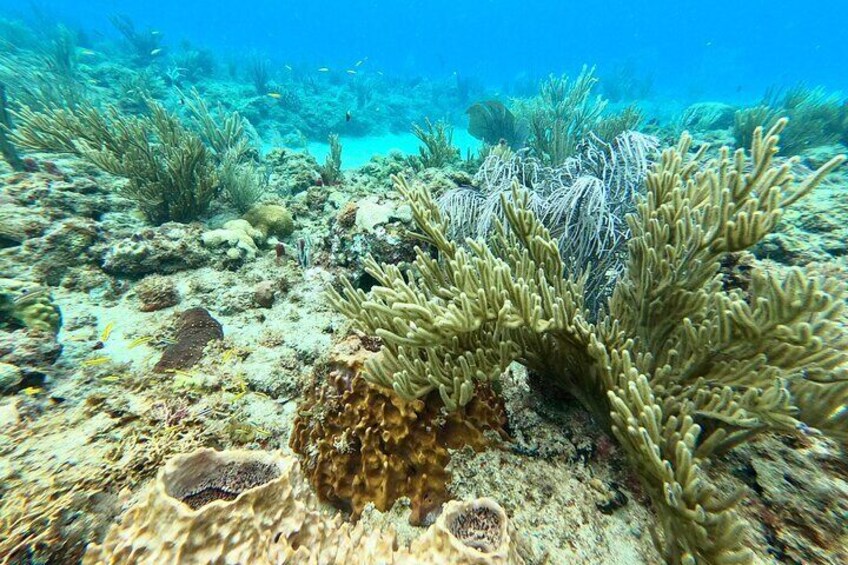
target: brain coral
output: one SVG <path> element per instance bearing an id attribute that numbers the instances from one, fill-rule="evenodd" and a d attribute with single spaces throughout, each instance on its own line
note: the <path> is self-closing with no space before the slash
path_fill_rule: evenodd
<path id="1" fill-rule="evenodd" d="M 302 404 L 294 424 L 290 445 L 302 458 L 304 468 L 320 497 L 358 516 L 370 501 L 380 510 L 387 510 L 399 497 L 409 497 L 412 508 L 410 523 L 417 524 L 427 523 L 448 497 L 446 486 L 450 478 L 446 467 L 450 460 L 449 450 L 469 446 L 480 452 L 492 443 L 485 432 L 490 429 L 505 438 L 506 414 L 502 403 L 489 388 L 480 388 L 475 399 L 463 408 L 452 413 L 444 411 L 437 392 L 430 398 L 406 401 L 365 381 L 360 373 L 365 360 L 373 354 L 358 337 L 352 336 L 335 347 L 326 368 L 326 378 Z"/>
<path id="2" fill-rule="evenodd" d="M 294 229 L 293 219 L 290 213 L 284 206 L 273 204 L 261 204 L 254 207 L 245 214 L 243 218 L 252 226 L 261 233 L 263 238 L 267 238 L 273 236 L 280 238 L 284 238 L 292 233 Z"/>
<path id="3" fill-rule="evenodd" d="M 216 451 L 204 448 L 172 459 L 161 469 L 154 484 L 136 505 L 127 511 L 120 522 L 109 529 L 102 543 L 88 546 L 82 565 L 238 564 L 267 565 L 284 563 L 294 565 L 319 564 L 371 565 L 377 563 L 405 565 L 467 564 L 494 565 L 508 564 L 521 565 L 505 514 L 495 502 L 485 499 L 448 505 L 445 512 L 431 528 L 408 548 L 398 548 L 398 542 L 393 530 L 366 529 L 362 523 L 353 526 L 321 511 L 296 459 L 276 452 L 246 451 Z"/>

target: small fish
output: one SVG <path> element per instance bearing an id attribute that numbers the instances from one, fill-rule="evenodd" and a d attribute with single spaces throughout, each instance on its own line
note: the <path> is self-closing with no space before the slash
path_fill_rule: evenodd
<path id="1" fill-rule="evenodd" d="M 144 336 L 135 339 L 128 344 L 127 349 L 132 349 L 146 343 L 150 342 L 154 338 L 151 336 Z"/>
<path id="2" fill-rule="evenodd" d="M 322 67 L 318 69 L 318 72 L 323 72 L 321 73 L 328 72 L 329 72 L 330 69 L 327 67 Z"/>
<path id="3" fill-rule="evenodd" d="M 355 67 L 360 67 L 364 62 L 364 60 L 360 60 L 355 63 Z"/>
<path id="4" fill-rule="evenodd" d="M 346 73 L 350 75 L 355 75 L 358 73 L 355 70 L 349 69 L 345 71 L 347 72 Z"/>
<path id="5" fill-rule="evenodd" d="M 284 64 L 284 68 L 288 70 L 288 71 L 292 71 L 293 69 L 290 65 L 286 64 L 285 66 Z"/>
<path id="6" fill-rule="evenodd" d="M 80 52 L 81 55 L 89 56 L 93 56 L 97 54 L 96 52 L 90 49 L 81 49 Z"/>
<path id="7" fill-rule="evenodd" d="M 110 375 L 103 377 L 101 380 L 104 382 L 108 382 L 110 382 L 108 383 L 120 381 L 121 377 L 117 375 Z"/>
<path id="8" fill-rule="evenodd" d="M 33 396 L 38 394 L 43 391 L 43 388 L 30 386 L 21 390 L 21 392 L 22 392 L 28 396 Z"/>
<path id="9" fill-rule="evenodd" d="M 86 360 L 82 362 L 82 365 L 87 366 L 96 366 L 104 364 L 109 362 L 112 360 L 108 357 L 104 356 L 103 357 L 99 357 L 91 359 Z"/>
<path id="10" fill-rule="evenodd" d="M 150 34 L 155 36 L 156 35 L 160 35 L 161 33 L 160 31 L 156 30 L 152 30 L 150 33 Z"/>
<path id="11" fill-rule="evenodd" d="M 350 122 L 352 118 L 352 115 L 350 111 L 347 111 L 345 115 L 345 120 L 346 122 Z"/>
<path id="12" fill-rule="evenodd" d="M 13 303 L 16 305 L 22 305 L 26 304 L 31 301 L 48 294 L 48 289 L 43 287 L 39 287 L 34 289 L 28 289 L 20 295 L 14 298 Z"/>
<path id="13" fill-rule="evenodd" d="M 157 49 L 153 49 L 150 53 L 150 56 L 155 56 L 161 53 L 162 52 L 162 48 L 155 48 Z"/>
<path id="14" fill-rule="evenodd" d="M 176 375 L 186 377 L 190 377 L 194 378 L 196 375 L 192 373 L 182 370 L 177 369 L 173 369 L 173 370 L 166 371 Z"/>
<path id="15" fill-rule="evenodd" d="M 271 93 L 267 93 L 267 96 L 274 99 L 279 99 L 283 96 L 279 93 L 277 92 L 269 92 Z"/>
<path id="16" fill-rule="evenodd" d="M 107 342 L 115 326 L 115 322 L 111 320 L 105 327 L 101 335 L 100 341 Z"/>
<path id="17" fill-rule="evenodd" d="M 222 362 L 226 362 L 234 356 L 236 352 L 234 349 L 229 349 L 225 351 L 224 351 L 222 355 Z"/>

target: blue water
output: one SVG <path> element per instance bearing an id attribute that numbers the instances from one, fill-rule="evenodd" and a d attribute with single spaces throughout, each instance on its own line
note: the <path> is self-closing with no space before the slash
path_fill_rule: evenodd
<path id="1" fill-rule="evenodd" d="M 507 91 L 550 72 L 575 74 L 584 63 L 597 65 L 599 76 L 615 76 L 623 70 L 651 84 L 651 94 L 658 99 L 674 99 L 686 102 L 715 99 L 731 102 L 755 102 L 769 85 L 803 82 L 833 90 L 848 90 L 848 44 L 845 37 L 848 3 L 844 0 L 810 2 L 771 0 L 653 0 L 638 2 L 620 0 L 571 2 L 547 0 L 505 1 L 498 0 L 324 1 L 198 1 L 42 0 L 34 3 L 41 18 L 61 20 L 85 30 L 91 35 L 117 36 L 108 19 L 113 14 L 126 14 L 140 27 L 162 31 L 167 46 L 176 46 L 185 40 L 221 55 L 260 52 L 277 64 L 307 63 L 316 67 L 349 68 L 363 60 L 362 70 L 414 76 L 442 77 L 457 73 L 490 87 Z M 0 0 L 0 14 L 33 21 L 36 13 L 30 5 L 16 0 Z"/>

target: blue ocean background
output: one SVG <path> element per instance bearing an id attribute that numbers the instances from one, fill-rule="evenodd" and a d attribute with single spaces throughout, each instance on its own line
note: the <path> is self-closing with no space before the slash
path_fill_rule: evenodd
<path id="1" fill-rule="evenodd" d="M 848 17 L 848 2 L 835 0 L 806 3 L 797 1 L 651 0 L 643 2 L 586 0 L 581 2 L 476 0 L 346 1 L 213 1 L 187 0 L 179 2 L 42 0 L 30 3 L 0 0 L 0 11 L 8 17 L 20 19 L 38 28 L 61 23 L 83 32 L 82 40 L 121 39 L 109 17 L 125 15 L 141 30 L 156 30 L 162 34 L 164 48 L 174 51 L 181 45 L 211 50 L 221 61 L 261 54 L 277 72 L 289 65 L 384 74 L 399 79 L 463 79 L 487 90 L 491 97 L 530 96 L 535 94 L 540 80 L 551 74 L 577 75 L 583 65 L 596 66 L 601 95 L 622 105 L 636 100 L 647 118 L 667 123 L 694 102 L 715 101 L 739 105 L 758 103 L 768 88 L 782 89 L 801 84 L 839 94 L 848 91 L 848 47 L 844 30 Z M 347 149 L 345 168 L 362 164 L 370 154 L 396 148 L 414 152 L 418 142 L 410 135 L 388 135 L 381 139 L 349 139 L 342 133 Z M 455 143 L 464 151 L 478 144 L 456 122 Z M 311 140 L 310 150 L 320 158 L 327 148 L 322 140 Z M 624 87 L 612 96 L 611 88 Z"/>

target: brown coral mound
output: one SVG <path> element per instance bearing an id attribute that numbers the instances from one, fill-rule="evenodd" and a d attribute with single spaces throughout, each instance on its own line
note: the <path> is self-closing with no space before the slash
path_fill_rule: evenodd
<path id="1" fill-rule="evenodd" d="M 378 510 L 388 510 L 399 497 L 409 497 L 412 508 L 410 522 L 416 525 L 432 521 L 432 515 L 448 498 L 446 485 L 451 477 L 446 467 L 450 460 L 449 450 L 468 446 L 480 452 L 492 444 L 487 429 L 505 438 L 506 414 L 502 403 L 488 386 L 479 387 L 473 400 L 461 409 L 451 413 L 445 412 L 437 392 L 425 398 L 408 401 L 365 381 L 360 372 L 367 358 L 373 355 L 357 337 L 351 337 L 336 346 L 326 367 L 326 377 L 300 407 L 290 442 L 292 449 L 302 456 L 304 470 L 321 498 L 350 511 L 356 519 L 368 503 L 372 501 Z"/>
<path id="2" fill-rule="evenodd" d="M 151 312 L 156 311 L 176 305 L 180 300 L 180 296 L 178 291 L 174 282 L 167 278 L 159 275 L 153 275 L 143 280 L 136 286 L 135 291 L 140 303 L 139 311 L 146 312 Z"/>
<path id="3" fill-rule="evenodd" d="M 183 370 L 193 367 L 201 358 L 205 347 L 210 341 L 223 339 L 223 333 L 221 324 L 211 316 L 206 309 L 198 307 L 187 310 L 181 315 L 177 325 L 177 330 L 174 343 L 167 348 L 160 359 L 154 367 L 154 371 L 161 373 L 171 370 Z"/>

